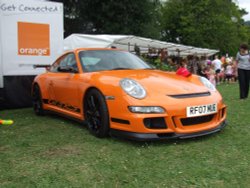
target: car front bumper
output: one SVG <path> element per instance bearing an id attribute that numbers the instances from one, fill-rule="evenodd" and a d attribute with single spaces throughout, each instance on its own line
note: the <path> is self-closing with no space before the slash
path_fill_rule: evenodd
<path id="1" fill-rule="evenodd" d="M 191 133 L 187 134 L 169 133 L 158 133 L 160 134 L 152 133 L 140 133 L 124 131 L 119 130 L 115 129 L 111 129 L 110 132 L 112 136 L 117 136 L 121 138 L 125 138 L 130 140 L 141 141 L 151 141 L 158 140 L 177 139 L 184 139 L 198 137 L 207 135 L 215 133 L 221 131 L 227 124 L 226 120 L 225 122 L 224 120 L 220 125 L 215 128 L 212 129 L 199 132 Z"/>

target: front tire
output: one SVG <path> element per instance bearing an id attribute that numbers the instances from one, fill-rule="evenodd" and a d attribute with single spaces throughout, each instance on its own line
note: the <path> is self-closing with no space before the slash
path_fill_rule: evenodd
<path id="1" fill-rule="evenodd" d="M 109 132 L 109 115 L 106 102 L 104 96 L 96 89 L 91 89 L 86 95 L 84 99 L 84 113 L 85 119 L 87 122 L 88 129 L 91 134 L 99 138 L 107 137 Z"/>
<path id="2" fill-rule="evenodd" d="M 35 114 L 41 116 L 45 114 L 45 112 L 43 108 L 42 98 L 41 96 L 41 92 L 39 87 L 36 83 L 33 88 L 32 96 L 33 102 L 33 107 Z"/>

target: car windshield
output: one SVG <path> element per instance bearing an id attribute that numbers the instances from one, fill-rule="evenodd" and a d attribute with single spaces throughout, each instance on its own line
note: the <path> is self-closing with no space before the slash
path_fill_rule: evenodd
<path id="1" fill-rule="evenodd" d="M 107 50 L 90 50 L 88 51 L 82 51 L 79 53 L 79 57 L 84 70 L 84 71 L 88 72 L 92 72 L 108 70 L 120 70 L 141 69 L 151 69 L 152 67 L 138 57 L 137 56 L 125 51 Z"/>

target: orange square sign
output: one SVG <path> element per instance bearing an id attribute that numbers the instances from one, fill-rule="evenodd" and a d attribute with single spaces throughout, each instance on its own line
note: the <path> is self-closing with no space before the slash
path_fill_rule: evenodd
<path id="1" fill-rule="evenodd" d="M 27 23 L 29 22 L 18 22 L 18 55 L 22 55 L 41 56 L 49 56 L 50 54 L 50 37 L 49 32 L 50 34 L 50 28 L 49 24 Z"/>

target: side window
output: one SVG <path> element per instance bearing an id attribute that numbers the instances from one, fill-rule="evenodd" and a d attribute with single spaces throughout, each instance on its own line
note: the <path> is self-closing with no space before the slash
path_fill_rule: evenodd
<path id="1" fill-rule="evenodd" d="M 50 71 L 53 72 L 77 72 L 78 70 L 76 59 L 74 54 L 73 53 L 69 53 L 71 54 L 68 54 L 64 56 L 59 59 L 51 66 Z"/>
<path id="2" fill-rule="evenodd" d="M 67 65 L 67 60 L 68 54 L 66 57 L 62 59 L 59 63 L 59 67 L 66 67 Z"/>
<path id="3" fill-rule="evenodd" d="M 72 53 L 70 54 L 65 58 L 67 59 L 66 62 L 66 66 L 69 67 L 73 68 L 74 70 L 78 70 L 76 59 L 74 54 Z"/>
<path id="4" fill-rule="evenodd" d="M 54 62 L 50 68 L 50 72 L 58 72 L 58 69 L 60 61 L 61 58 L 59 59 L 55 62 Z"/>

